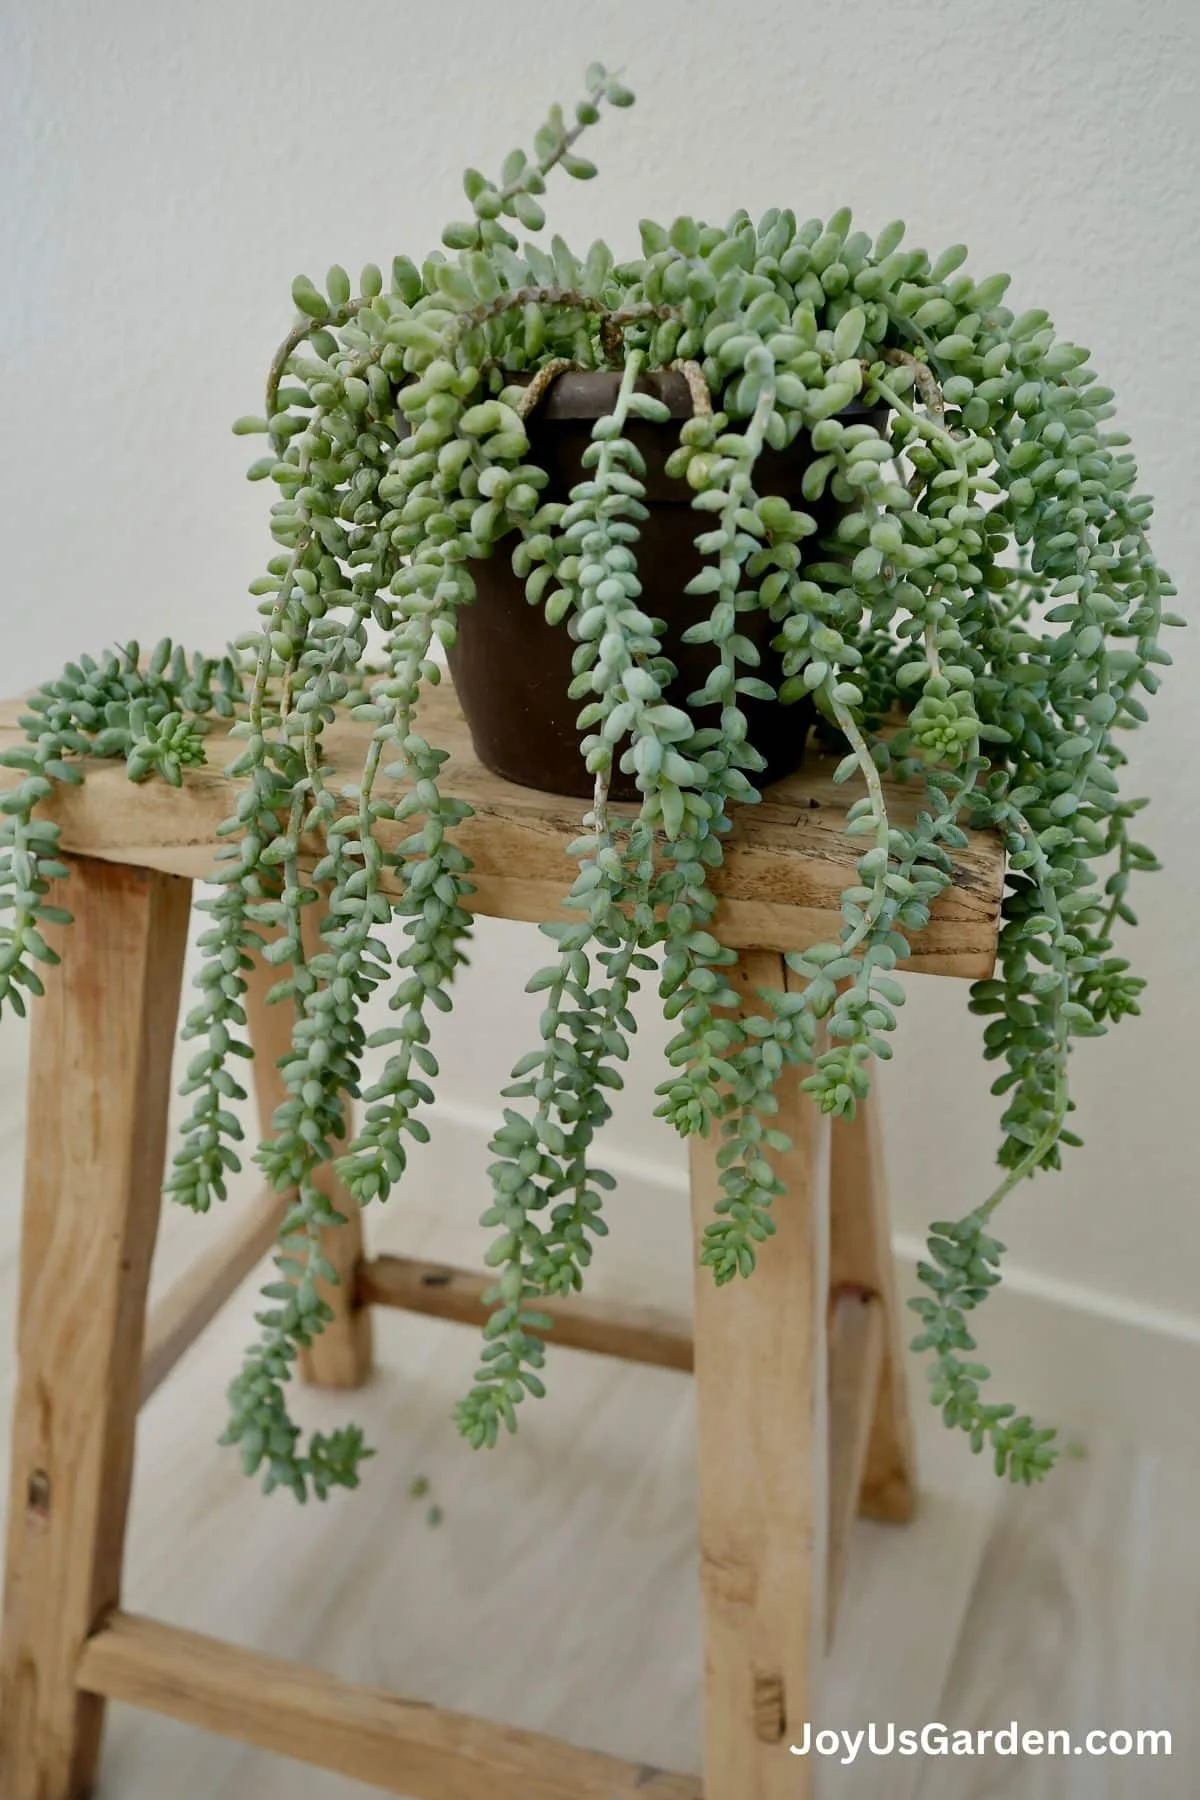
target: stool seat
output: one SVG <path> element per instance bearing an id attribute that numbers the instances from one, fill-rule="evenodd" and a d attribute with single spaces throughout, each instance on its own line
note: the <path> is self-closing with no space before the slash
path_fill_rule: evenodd
<path id="1" fill-rule="evenodd" d="M 269 1189 L 245 1204 L 147 1319 L 147 1289 L 159 1215 L 172 1064 L 193 881 L 210 878 L 242 784 L 224 772 L 240 744 L 218 729 L 207 739 L 208 764 L 184 771 L 179 790 L 157 779 L 131 785 L 120 762 L 93 761 L 81 786 L 60 786 L 42 809 L 59 824 L 66 874 L 47 897 L 75 922 L 45 928 L 62 961 L 43 970 L 46 992 L 33 1009 L 12 1458 L 0 1655 L 0 1800 L 84 1800 L 96 1780 L 106 1702 L 123 1701 L 421 1800 L 809 1800 L 813 1759 L 790 1754 L 807 1721 L 820 1718 L 816 1684 L 857 1512 L 901 1523 L 913 1510 L 915 1481 L 877 1112 L 872 1101 L 848 1121 L 822 1116 L 792 1078 L 779 1086 L 777 1123 L 792 1147 L 766 1153 L 783 1186 L 754 1277 L 717 1288 L 698 1251 L 722 1191 L 718 1132 L 689 1140 L 696 1271 L 694 1323 L 570 1295 L 545 1306 L 552 1338 L 578 1349 L 691 1372 L 696 1384 L 705 1703 L 703 1780 L 391 1695 L 122 1611 L 121 1581 L 138 1409 L 273 1242 L 290 1197 Z M 840 892 L 853 883 L 862 842 L 843 835 L 856 784 L 834 784 L 834 761 L 812 752 L 802 769 L 738 812 L 713 884 L 719 903 L 713 931 L 739 955 L 727 973 L 743 1014 L 761 1007 L 761 992 L 797 984 L 784 955 L 840 933 Z M 558 916 L 576 866 L 567 853 L 585 804 L 516 787 L 481 767 L 449 682 L 429 692 L 419 716 L 424 735 L 449 753 L 444 789 L 475 809 L 455 835 L 472 862 L 476 912 L 537 923 Z M 481 1272 L 365 1253 L 361 1215 L 328 1166 L 319 1179 L 347 1223 L 324 1234 L 324 1253 L 339 1279 L 322 1290 L 333 1317 L 297 1367 L 301 1379 L 323 1387 L 357 1387 L 372 1370 L 372 1308 L 383 1304 L 478 1325 L 490 1278 Z M 987 977 L 994 963 L 1005 870 L 999 841 L 976 833 L 954 855 L 954 874 L 904 967 L 964 979 Z M 291 1042 L 289 1009 L 265 1004 L 277 972 L 257 958 L 244 993 L 262 1131 L 286 1092 L 279 1065 Z M 325 736 L 333 792 L 358 780 L 371 728 L 339 720 Z M 896 822 L 915 820 L 920 790 L 884 783 Z M 22 741 L 17 700 L 0 707 L 0 749 Z M 307 906 L 301 926 L 317 940 L 321 906 Z M 310 871 L 323 854 L 316 838 L 301 848 Z M 0 766 L 0 792 L 21 778 Z"/>
<path id="2" fill-rule="evenodd" d="M 837 760 L 811 747 L 801 770 L 767 790 L 759 804 L 737 808 L 722 867 L 711 878 L 720 903 L 712 930 L 730 948 L 768 947 L 787 952 L 839 934 L 841 892 L 853 883 L 863 841 L 844 836 L 847 811 L 859 792 L 856 783 L 834 784 Z M 441 778 L 446 793 L 474 807 L 454 838 L 474 864 L 472 907 L 477 913 L 539 923 L 559 915 L 576 867 L 566 848 L 578 834 L 584 802 L 516 786 L 486 769 L 476 756 L 449 677 L 422 699 L 418 726 L 432 744 L 450 753 Z M 205 742 L 209 765 L 184 771 L 180 790 L 158 780 L 131 784 L 120 762 L 93 761 L 82 786 L 62 788 L 46 802 L 44 815 L 60 823 L 64 851 L 201 880 L 212 877 L 221 823 L 233 813 L 238 786 L 222 773 L 243 746 L 217 728 Z M 969 833 L 966 847 L 955 853 L 954 881 L 934 903 L 929 926 L 914 938 L 909 970 L 974 979 L 987 978 L 994 959 L 1003 877 L 1003 851 L 993 833 Z M 358 780 L 372 728 L 347 719 L 337 721 L 324 736 L 332 792 Z M 899 826 L 912 825 L 922 802 L 919 788 L 884 782 L 890 812 Z M 24 708 L 19 700 L 0 705 L 0 751 L 25 741 L 15 722 Z M 400 841 L 409 827 L 380 823 L 379 842 Z M 21 773 L 0 766 L 0 792 L 19 783 Z M 380 799 L 396 794 L 400 785 L 380 776 L 375 787 Z M 630 815 L 636 808 L 613 804 L 612 816 Z M 309 845 L 308 866 L 317 860 L 317 846 Z"/>

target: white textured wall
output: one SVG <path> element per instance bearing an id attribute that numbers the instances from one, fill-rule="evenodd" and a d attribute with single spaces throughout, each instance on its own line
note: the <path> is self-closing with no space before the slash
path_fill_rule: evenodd
<path id="1" fill-rule="evenodd" d="M 227 434 L 231 418 L 256 406 L 268 355 L 289 321 L 291 276 L 433 247 L 444 218 L 462 214 L 458 175 L 465 161 L 490 169 L 537 125 L 550 98 L 570 99 L 591 56 L 624 65 L 641 101 L 594 134 L 601 180 L 555 187 L 552 219 L 572 238 L 634 243 L 636 217 L 789 204 L 805 215 L 850 202 L 868 227 L 902 215 L 931 247 L 968 240 L 976 270 L 1010 269 L 1017 306 L 1046 305 L 1116 387 L 1160 510 L 1158 551 L 1182 580 L 1184 611 L 1197 558 L 1194 354 L 1200 269 L 1195 223 L 1198 12 L 1192 0 L 859 1 L 673 0 L 448 0 L 438 7 L 365 0 L 338 9 L 310 0 L 108 0 L 1 1 L 0 8 L 0 306 L 3 683 L 14 691 L 76 652 L 133 633 L 218 645 L 253 615 L 245 587 L 267 552 L 266 495 L 241 481 L 248 446 Z M 1157 796 L 1147 824 L 1168 871 L 1143 889 L 1138 958 L 1153 982 L 1144 1018 L 1078 1054 L 1083 1153 L 1010 1205 L 1005 1233 L 1024 1268 L 1199 1321 L 1200 1212 L 1195 1208 L 1198 1062 L 1184 1019 L 1199 999 L 1194 941 L 1200 848 L 1195 790 L 1197 637 L 1174 634 L 1178 667 L 1134 756 L 1138 777 Z M 970 1205 L 988 1182 L 995 1110 L 958 987 L 916 981 L 886 1091 L 898 1216 L 905 1229 Z M 514 1003 L 532 934 L 489 927 L 448 1043 L 448 1088 L 466 1105 L 488 1106 L 533 1012 Z M 652 1126 L 647 1101 L 661 1029 L 649 1028 L 619 1136 L 621 1153 L 678 1166 L 680 1149 Z"/>

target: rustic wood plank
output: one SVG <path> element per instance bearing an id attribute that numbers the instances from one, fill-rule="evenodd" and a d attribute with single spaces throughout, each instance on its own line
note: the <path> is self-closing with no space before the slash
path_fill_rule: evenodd
<path id="1" fill-rule="evenodd" d="M 873 1420 L 877 1410 L 884 1357 L 886 1325 L 882 1300 L 855 1290 L 845 1290 L 832 1296 L 829 1343 L 829 1529 L 826 1630 L 827 1642 L 832 1640 L 863 1483 Z"/>
<path id="2" fill-rule="evenodd" d="M 863 1480 L 860 1510 L 870 1517 L 901 1523 L 911 1518 L 916 1501 L 916 1464 L 907 1388 L 907 1337 L 904 1314 L 897 1290 L 891 1242 L 884 1153 L 877 1102 L 873 1099 L 858 1107 L 854 1120 L 834 1120 L 831 1141 L 830 1277 L 832 1289 L 857 1288 L 880 1296 L 885 1312 L 884 1365 Z"/>
<path id="3" fill-rule="evenodd" d="M 315 1183 L 344 1218 L 345 1224 L 322 1231 L 322 1252 L 337 1274 L 337 1281 L 318 1283 L 318 1292 L 334 1314 L 311 1346 L 302 1349 L 297 1363 L 302 1380 L 315 1387 L 344 1390 L 361 1388 L 370 1377 L 373 1366 L 373 1333 L 369 1310 L 356 1297 L 357 1270 L 364 1253 L 362 1210 L 342 1185 L 333 1166 L 327 1162 L 316 1172 Z M 276 1108 L 288 1095 L 278 1064 L 291 1049 L 294 1012 L 290 1003 L 267 1004 L 266 995 L 281 978 L 279 970 L 258 958 L 247 976 L 246 1008 L 250 1040 L 255 1053 L 252 1071 L 262 1133 L 268 1135 Z M 321 907 L 313 903 L 301 913 L 306 954 L 315 954 L 320 948 Z"/>
<path id="4" fill-rule="evenodd" d="M 686 1372 L 693 1368 L 693 1346 L 691 1326 L 653 1309 L 616 1302 L 593 1302 L 574 1295 L 538 1301 L 538 1309 L 554 1320 L 553 1330 L 544 1334 L 550 1343 Z M 358 1273 L 358 1297 L 366 1305 L 382 1305 L 477 1326 L 484 1324 L 491 1310 L 482 1297 L 494 1283 L 494 1276 L 406 1256 L 385 1255 L 363 1262 Z"/>
<path id="5" fill-rule="evenodd" d="M 88 860 L 74 863 L 69 880 L 55 884 L 54 901 L 74 912 L 74 925 L 48 932 L 65 959 L 48 973 L 33 1019 L 18 1335 L 18 1360 L 0 1679 L 0 1791 L 6 1800 L 74 1800 L 89 1790 L 98 1754 L 104 1707 L 75 1689 L 75 1667 L 83 1643 L 119 1596 L 136 1421 L 146 1293 L 160 1208 L 173 1046 L 190 904 L 190 883 L 168 876 Z"/>
<path id="6" fill-rule="evenodd" d="M 812 754 L 800 772 L 770 788 L 759 805 L 739 809 L 722 868 L 712 876 L 719 903 L 714 930 L 734 948 L 796 949 L 838 933 L 841 891 L 852 882 L 861 844 L 844 836 L 845 812 L 856 796 L 853 784 L 838 786 L 831 780 L 837 759 Z M 558 916 L 575 871 L 565 846 L 578 835 L 582 802 L 517 787 L 485 770 L 476 758 L 452 688 L 447 680 L 423 700 L 420 722 L 432 741 L 451 752 L 442 776 L 446 790 L 475 807 L 456 837 L 475 864 L 476 912 L 535 922 Z M 239 746 L 221 733 L 208 739 L 209 766 L 185 772 L 181 791 L 154 780 L 134 787 L 116 763 L 94 763 L 83 786 L 61 789 L 45 808 L 61 825 L 65 849 L 204 879 L 213 871 L 218 825 L 234 811 L 236 787 L 221 772 Z M 1003 877 L 1003 853 L 993 834 L 971 834 L 967 848 L 955 854 L 955 882 L 936 902 L 929 927 L 915 938 L 909 969 L 978 980 L 993 966 Z M 325 741 L 333 791 L 358 777 L 370 728 L 345 720 L 328 730 Z M 911 823 L 921 802 L 917 788 L 887 786 L 889 803 L 898 824 Z M 23 740 L 15 724 L 23 705 L 15 700 L 0 707 L 0 748 Z M 409 832 L 409 825 L 379 824 L 380 840 L 390 844 Z M 18 772 L 0 769 L 0 789 L 20 778 Z M 381 779 L 376 790 L 385 798 L 394 786 Z"/>
<path id="7" fill-rule="evenodd" d="M 562 1800 L 703 1800 L 698 1781 L 377 1691 L 348 1685 L 329 1675 L 142 1618 L 117 1614 L 90 1640 L 80 1662 L 81 1688 L 340 1773 L 412 1800 Z"/>
<path id="8" fill-rule="evenodd" d="M 692 1393 L 684 1380 L 589 1355 L 558 1359 L 548 1411 L 523 1419 L 516 1454 L 490 1458 L 485 1480 L 463 1482 L 461 1444 L 445 1421 L 464 1379 L 450 1326 L 394 1312 L 383 1324 L 405 1379 L 375 1383 L 358 1404 L 371 1441 L 388 1450 L 372 1463 L 348 1533 L 344 1508 L 265 1503 L 229 1457 L 202 1453 L 224 1424 L 223 1387 L 244 1346 L 244 1321 L 228 1306 L 175 1372 L 170 1399 L 142 1413 L 125 1589 L 141 1611 L 335 1668 L 344 1676 L 684 1771 L 698 1767 L 699 1635 L 692 1592 L 694 1488 Z M 905 1534 L 864 1520 L 857 1529 L 820 1718 L 831 1724 L 942 1719 L 962 1728 L 1020 1720 L 1083 1732 L 1098 1724 L 1173 1729 L 1173 1756 L 1136 1761 L 1149 1800 L 1180 1800 L 1200 1756 L 1200 1651 L 1195 1602 L 1200 1570 L 1195 1514 L 1200 1458 L 1186 1419 L 1197 1354 L 1103 1322 L 1087 1324 L 1087 1355 L 1063 1313 L 1027 1320 L 1049 1358 L 1067 1336 L 1081 1362 L 1073 1394 L 1141 1356 L 1157 1402 L 1089 1435 L 1087 1461 L 1065 1460 L 1041 1489 L 1014 1491 L 918 1404 L 922 1506 Z M 97 1794 L 136 1800 L 370 1800 L 362 1785 L 124 1706 L 111 1709 Z M 1023 1800 L 1127 1800 L 1132 1758 L 870 1758 L 864 1748 L 853 1767 L 818 1765 L 833 1800 L 909 1800 L 923 1780 L 922 1800 L 993 1800 L 1014 1791 Z M 0 1323 L 15 1320 L 24 1027 L 0 1024 Z M 475 1228 L 417 1206 L 387 1221 L 404 1246 L 431 1260 L 470 1263 Z M 155 1258 L 173 1256 L 219 1223 L 165 1206 Z M 430 1533 L 407 1484 L 420 1471 L 447 1505 L 442 1529 Z M 1005 1521 L 986 1580 L 976 1579 L 997 1506 Z M 0 1415 L 11 1377 L 11 1327 L 0 1330 Z M 514 1594 L 555 1592 L 553 1632 L 542 1608 L 514 1606 Z M 471 1601 L 469 1634 L 446 1599 L 461 1582 Z M 462 1174 L 446 1160 L 427 1171 L 429 1191 Z M 400 1618 L 420 1618 L 420 1630 L 397 1631 Z"/>
<path id="9" fill-rule="evenodd" d="M 276 1238 L 289 1201 L 266 1187 L 244 1204 L 232 1203 L 239 1208 L 235 1222 L 220 1232 L 219 1241 L 193 1262 L 160 1301 L 153 1306 L 148 1320 L 141 1376 L 141 1402 L 143 1406 L 255 1266 L 267 1255 Z"/>
<path id="10" fill-rule="evenodd" d="M 825 1331 L 828 1123 L 793 1081 L 781 1084 L 778 1124 L 793 1140 L 793 1150 L 775 1163 L 789 1190 L 776 1204 L 777 1234 L 762 1247 L 755 1276 L 716 1288 L 708 1268 L 697 1269 L 695 1327 L 705 1679 L 706 1800 L 808 1800 L 812 1765 L 791 1755 L 788 1747 L 806 1719 L 815 1718 L 814 1685 L 822 1649 L 825 1507 Z M 715 1139 L 692 1138 L 692 1199 L 697 1249 L 720 1192 Z M 785 986 L 786 971 L 781 957 L 762 952 L 744 955 L 732 975 L 750 1008 L 756 988 Z"/>

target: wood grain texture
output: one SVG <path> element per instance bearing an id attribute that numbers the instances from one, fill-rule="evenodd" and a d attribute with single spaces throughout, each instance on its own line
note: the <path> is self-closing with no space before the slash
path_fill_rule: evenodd
<path id="1" fill-rule="evenodd" d="M 51 897 L 74 912 L 74 925 L 49 933 L 65 960 L 46 974 L 46 993 L 34 1012 L 18 1331 L 18 1362 L 0 1675 L 0 1792 L 6 1800 L 74 1800 L 88 1791 L 98 1755 L 104 1708 L 75 1689 L 75 1669 L 83 1642 L 119 1597 L 137 1410 L 146 1292 L 159 1215 L 173 1042 L 190 905 L 189 882 L 89 860 L 75 863 Z"/>
<path id="2" fill-rule="evenodd" d="M 218 1240 L 193 1261 L 165 1295 L 153 1306 L 147 1323 L 141 1377 L 141 1402 L 143 1406 L 244 1280 L 270 1250 L 276 1239 L 289 1201 L 267 1187 L 240 1206 L 234 1223 L 220 1230 Z"/>
<path id="3" fill-rule="evenodd" d="M 722 868 L 712 878 L 719 900 L 714 930 L 730 946 L 792 950 L 838 934 L 841 891 L 852 882 L 861 844 L 842 833 L 855 790 L 832 783 L 836 759 L 813 754 L 799 773 L 770 788 L 759 805 L 739 809 Z M 426 694 L 420 721 L 431 741 L 451 752 L 441 778 L 446 791 L 475 808 L 456 836 L 474 864 L 474 909 L 483 914 L 537 922 L 558 916 L 576 868 L 565 847 L 577 836 L 583 803 L 517 787 L 485 770 L 474 756 L 452 687 L 446 682 Z M 61 824 L 65 849 L 204 879 L 214 871 L 218 825 L 234 811 L 235 789 L 221 772 L 239 746 L 216 733 L 208 741 L 209 766 L 185 772 L 181 791 L 156 780 L 132 786 L 119 763 L 95 763 L 83 785 L 58 791 L 45 810 Z M 987 976 L 993 966 L 1003 877 L 1003 851 L 994 835 L 974 834 L 956 858 L 954 883 L 936 902 L 929 927 L 913 940 L 911 970 L 975 979 Z M 329 729 L 325 741 L 334 792 L 360 771 L 370 728 L 346 720 Z M 921 801 L 916 788 L 888 787 L 889 805 L 898 824 L 912 823 Z M 16 700 L 0 708 L 0 748 L 22 740 L 14 724 L 22 705 Z M 379 824 L 381 842 L 396 842 L 410 826 Z M 19 778 L 17 772 L 0 768 L 0 789 Z M 395 786 L 381 779 L 376 790 L 384 798 Z M 314 862 L 318 847 L 309 845 L 307 862 Z"/>
<path id="4" fill-rule="evenodd" d="M 574 1296 L 539 1300 L 537 1307 L 554 1321 L 552 1331 L 543 1334 L 553 1344 L 682 1371 L 692 1370 L 694 1357 L 691 1326 L 652 1309 L 615 1302 L 594 1302 Z M 359 1302 L 397 1308 L 477 1326 L 484 1324 L 493 1309 L 482 1298 L 495 1283 L 495 1276 L 415 1258 L 387 1255 L 363 1262 L 358 1275 Z"/>
<path id="5" fill-rule="evenodd" d="M 782 1084 L 778 1120 L 794 1147 L 774 1162 L 788 1189 L 775 1203 L 776 1235 L 761 1247 L 755 1276 L 716 1287 L 710 1269 L 697 1267 L 695 1295 L 696 1391 L 699 1444 L 699 1493 L 705 1668 L 705 1800 L 808 1800 L 811 1764 L 791 1755 L 789 1745 L 805 1719 L 816 1717 L 815 1692 L 822 1651 L 826 1470 L 825 1331 L 828 1122 L 792 1082 Z M 719 1139 L 691 1139 L 692 1199 L 697 1255 L 721 1191 L 716 1157 Z M 785 986 L 783 959 L 759 951 L 743 955 L 731 977 L 751 1010 L 757 988 Z"/>
<path id="6" fill-rule="evenodd" d="M 88 1643 L 80 1663 L 79 1683 L 89 1691 L 140 1706 L 348 1776 L 411 1800 L 583 1800 L 704 1800 L 698 1781 L 510 1728 L 346 1683 L 324 1674 L 145 1619 L 118 1614 Z"/>
<path id="7" fill-rule="evenodd" d="M 326 1227 L 321 1234 L 322 1252 L 337 1275 L 337 1281 L 318 1283 L 318 1293 L 334 1314 L 310 1346 L 302 1348 L 297 1362 L 301 1378 L 308 1385 L 339 1390 L 357 1390 L 369 1380 L 373 1365 L 373 1338 L 370 1312 L 357 1299 L 357 1274 L 364 1252 L 363 1212 L 344 1187 L 331 1163 L 325 1163 L 315 1172 L 314 1181 L 344 1219 L 343 1225 Z M 261 1131 L 265 1137 L 271 1133 L 274 1112 L 288 1094 L 279 1065 L 291 1049 L 294 1011 L 290 1002 L 267 1004 L 267 995 L 280 979 L 280 971 L 260 958 L 247 976 L 246 1008 L 250 1042 L 256 1054 L 251 1066 Z M 320 949 L 321 908 L 313 903 L 302 912 L 302 930 L 306 954 L 313 955 Z M 353 1127 L 347 1102 L 347 1142 Z"/>
<path id="8" fill-rule="evenodd" d="M 391 1309 L 376 1314 L 380 1375 L 354 1407 L 378 1453 L 359 1492 L 318 1508 L 264 1500 L 230 1455 L 210 1450 L 225 1423 L 224 1385 L 239 1364 L 256 1298 L 251 1282 L 221 1313 L 141 1415 L 124 1589 L 129 1609 L 335 1670 L 344 1678 L 606 1749 L 631 1762 L 698 1773 L 701 1729 L 693 1385 L 671 1373 L 585 1354 L 554 1359 L 550 1396 L 526 1410 L 519 1435 L 479 1466 L 446 1423 L 476 1351 L 458 1325 Z M 1033 1494 L 1000 1484 L 924 1404 L 916 1408 L 922 1504 L 906 1531 L 859 1519 L 819 1719 L 841 1727 L 877 1720 L 997 1725 L 1017 1713 L 1082 1732 L 1097 1724 L 1172 1728 L 1175 1754 L 1154 1759 L 889 1758 L 817 1766 L 818 1800 L 911 1800 L 922 1779 L 939 1784 L 919 1800 L 1154 1800 L 1194 1800 L 1200 1753 L 1199 1537 L 1195 1524 L 1200 1448 L 1189 1425 L 1198 1353 L 1184 1344 L 1153 1344 L 1140 1367 L 1130 1369 L 1146 1339 L 1097 1322 L 1075 1388 L 1153 1381 L 1153 1406 L 1120 1413 L 1130 1440 L 1116 1445 L 1097 1426 L 1086 1461 L 1067 1461 Z M 363 1785 L 131 1707 L 112 1707 L 96 1800 L 369 1800 Z M 0 1484 L 5 1481 L 15 1305 L 25 1027 L 10 1019 L 0 1025 Z M 463 1173 L 447 1154 L 421 1175 L 404 1207 L 381 1209 L 373 1235 L 379 1249 L 465 1266 L 479 1253 L 472 1206 L 446 1208 L 445 1184 Z M 1027 1355 L 1058 1361 L 1080 1352 L 1071 1323 L 1046 1306 L 1017 1313 Z M 168 1205 L 161 1220 L 158 1262 L 173 1273 L 217 1223 Z M 345 1421 L 345 1397 L 310 1391 L 303 1404 L 322 1429 Z M 425 1475 L 446 1517 L 432 1532 L 408 1484 Z M 689 1262 L 682 1243 L 654 1274 L 664 1291 Z"/>
<path id="9" fill-rule="evenodd" d="M 847 1567 L 854 1521 L 858 1511 L 873 1421 L 877 1412 L 886 1330 L 883 1304 L 879 1297 L 845 1289 L 832 1297 L 829 1337 L 829 1522 L 826 1627 L 827 1641 L 832 1641 Z"/>
<path id="10" fill-rule="evenodd" d="M 830 1289 L 858 1290 L 880 1296 L 885 1316 L 883 1368 L 863 1479 L 860 1507 L 868 1516 L 894 1522 L 908 1521 L 916 1503 L 916 1466 L 908 1398 L 905 1317 L 897 1291 L 891 1242 L 884 1153 L 877 1103 L 873 1098 L 858 1107 L 854 1120 L 835 1119 L 831 1133 Z"/>

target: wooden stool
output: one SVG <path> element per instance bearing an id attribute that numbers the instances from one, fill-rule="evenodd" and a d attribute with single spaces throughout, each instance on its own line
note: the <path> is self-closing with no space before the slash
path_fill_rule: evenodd
<path id="1" fill-rule="evenodd" d="M 132 787 L 119 764 L 94 764 L 83 787 L 62 789 L 53 806 L 72 871 L 61 896 L 76 922 L 57 936 L 63 956 L 34 1012 L 19 1318 L 19 1346 L 0 1674 L 0 1800 L 79 1800 L 94 1780 L 106 1699 L 122 1700 L 422 1800 L 803 1800 L 811 1767 L 788 1750 L 817 1708 L 814 1684 L 855 1510 L 902 1521 L 913 1506 L 913 1466 L 875 1111 L 833 1127 L 787 1082 L 779 1118 L 795 1147 L 778 1165 L 789 1187 L 755 1276 L 719 1289 L 698 1270 L 694 1334 L 654 1314 L 572 1298 L 549 1306 L 560 1343 L 695 1372 L 698 1398 L 707 1775 L 703 1782 L 363 1688 L 120 1611 L 121 1570 L 138 1408 L 273 1241 L 284 1202 L 264 1193 L 146 1321 L 146 1293 L 159 1211 L 171 1067 L 192 882 L 213 871 L 218 825 L 234 811 L 234 785 L 220 772 L 232 746 L 214 735 L 208 768 L 189 772 L 179 793 L 159 781 Z M 832 785 L 832 763 L 816 760 L 739 817 L 719 880 L 718 934 L 740 952 L 740 991 L 787 984 L 783 953 L 835 935 L 857 852 L 843 836 L 847 790 Z M 474 862 L 478 912 L 533 922 L 556 915 L 573 873 L 564 847 L 577 832 L 578 804 L 512 787 L 478 766 L 450 689 L 430 694 L 423 720 L 431 740 L 452 750 L 445 788 L 475 806 L 459 837 Z M 397 1257 L 364 1258 L 358 1212 L 334 1237 L 342 1275 L 334 1319 L 303 1371 L 318 1385 L 355 1386 L 371 1368 L 370 1305 L 392 1305 L 478 1324 L 487 1278 Z M 1003 873 L 997 842 L 973 837 L 910 960 L 911 969 L 977 979 L 992 968 Z M 269 1121 L 288 1019 L 262 1005 L 266 971 L 251 993 L 260 1108 Z M 719 1193 L 713 1139 L 692 1139 L 692 1194 L 697 1238 Z M 334 791 L 361 767 L 365 730 L 348 723 L 329 732 Z M 898 819 L 913 818 L 919 797 L 899 789 L 890 795 Z M 18 741 L 14 707 L 0 718 L 0 745 Z"/>

